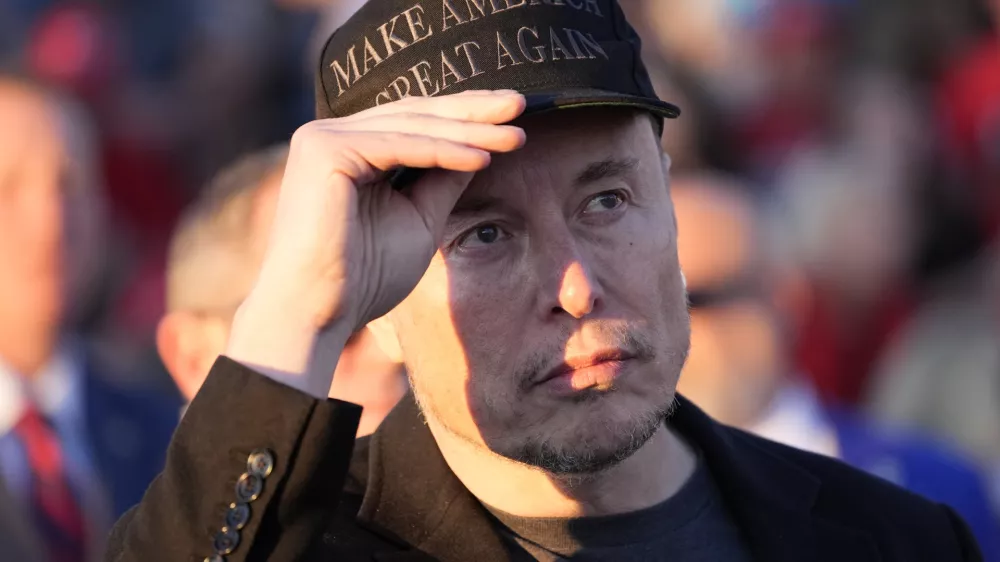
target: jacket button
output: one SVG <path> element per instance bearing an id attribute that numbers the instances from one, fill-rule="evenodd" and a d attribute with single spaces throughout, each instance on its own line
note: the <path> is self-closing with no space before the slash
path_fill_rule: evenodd
<path id="1" fill-rule="evenodd" d="M 204 562 L 225 562 L 225 557 L 220 555 L 215 555 L 210 557 L 206 557 L 203 561 Z"/>
<path id="2" fill-rule="evenodd" d="M 241 503 L 248 503 L 257 499 L 261 491 L 263 482 L 259 477 L 251 474 L 243 473 L 240 477 L 236 484 L 235 489 L 237 500 Z"/>
<path id="3" fill-rule="evenodd" d="M 258 449 L 251 452 L 247 460 L 247 473 L 263 478 L 267 478 L 271 473 L 274 467 L 274 458 L 270 451 L 263 449 Z"/>
<path id="4" fill-rule="evenodd" d="M 233 529 L 240 530 L 246 525 L 250 517 L 250 509 L 248 504 L 244 503 L 231 503 L 226 515 L 226 527 Z"/>
<path id="5" fill-rule="evenodd" d="M 217 555 L 226 555 L 232 553 L 238 545 L 240 540 L 239 533 L 232 529 L 224 528 L 216 534 L 213 543 Z"/>

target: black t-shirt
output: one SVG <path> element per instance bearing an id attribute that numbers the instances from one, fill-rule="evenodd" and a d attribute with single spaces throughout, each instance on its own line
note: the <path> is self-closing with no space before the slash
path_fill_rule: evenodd
<path id="1" fill-rule="evenodd" d="M 725 507 L 720 494 L 703 462 L 699 460 L 696 470 L 678 492 L 660 504 L 632 513 L 609 516 L 568 519 L 560 518 L 528 518 L 511 515 L 487 506 L 515 561 L 540 561 L 667 562 L 751 562 L 751 557 Z"/>

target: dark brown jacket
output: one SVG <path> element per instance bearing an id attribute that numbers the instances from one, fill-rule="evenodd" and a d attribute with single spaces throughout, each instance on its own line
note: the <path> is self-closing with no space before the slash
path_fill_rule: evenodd
<path id="1" fill-rule="evenodd" d="M 251 450 L 267 448 L 275 464 L 252 508 L 247 524 L 236 533 L 240 541 L 225 561 L 271 561 L 489 562 L 509 559 L 486 511 L 449 470 L 411 397 L 403 400 L 371 438 L 352 440 L 361 411 L 357 406 L 332 400 L 318 400 L 274 382 L 225 358 L 220 358 L 174 436 L 165 468 L 139 505 L 120 519 L 111 537 L 107 561 L 167 562 L 200 561 L 213 554 L 213 538 L 224 524 L 237 480 L 247 469 L 246 460 Z M 716 423 L 683 398 L 667 422 L 699 449 L 755 559 L 764 562 L 953 562 L 982 560 L 966 525 L 950 510 L 830 459 L 788 448 Z"/>

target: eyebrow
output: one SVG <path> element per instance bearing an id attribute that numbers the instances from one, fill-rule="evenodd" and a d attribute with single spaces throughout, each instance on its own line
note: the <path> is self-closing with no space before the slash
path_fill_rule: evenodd
<path id="1" fill-rule="evenodd" d="M 482 196 L 462 197 L 453 208 L 450 214 L 449 219 L 481 214 L 489 210 L 506 207 L 508 205 L 502 199 L 492 196 L 484 195 Z"/>
<path id="2" fill-rule="evenodd" d="M 620 158 L 610 157 L 603 160 L 594 162 L 585 167 L 574 179 L 574 185 L 579 186 L 594 183 L 604 179 L 624 176 L 638 168 L 638 160 L 634 158 Z M 508 208 L 509 204 L 499 197 L 487 195 L 479 196 L 463 196 L 453 208 L 449 216 L 449 221 L 466 217 L 479 215 L 491 210 Z"/>
<path id="3" fill-rule="evenodd" d="M 578 174 L 575 180 L 575 185 L 583 185 L 593 183 L 605 179 L 623 176 L 637 169 L 638 165 L 638 160 L 634 158 L 618 158 L 610 157 L 603 160 L 591 163 Z"/>

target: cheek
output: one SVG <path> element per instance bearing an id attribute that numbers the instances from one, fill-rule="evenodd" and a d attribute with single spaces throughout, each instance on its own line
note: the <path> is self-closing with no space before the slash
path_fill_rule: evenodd
<path id="1" fill-rule="evenodd" d="M 507 394 L 512 370 L 518 365 L 519 351 L 525 349 L 529 342 L 525 341 L 530 328 L 528 324 L 532 315 L 531 292 L 527 287 L 522 276 L 515 271 L 506 271 L 504 275 L 477 274 L 453 280 L 453 298 L 451 308 L 451 319 L 465 358 L 470 393 L 477 396 L 485 392 L 495 397 Z"/>
<path id="2" fill-rule="evenodd" d="M 686 304 L 682 277 L 677 255 L 676 238 L 671 223 L 671 216 L 667 209 L 649 210 L 641 209 L 636 211 L 635 216 L 616 233 L 614 242 L 597 245 L 601 250 L 600 261 L 607 278 L 604 288 L 632 310 L 651 320 L 665 315 L 676 320 L 687 319 Z"/>
<path id="3" fill-rule="evenodd" d="M 511 338 L 522 332 L 517 317 L 520 304 L 512 301 L 513 296 L 525 293 L 516 289 L 515 275 L 501 276 L 481 275 L 467 276 L 461 271 L 450 272 L 443 262 L 437 257 L 415 289 L 394 314 L 407 367 L 413 378 L 413 383 L 422 400 L 432 402 L 437 415 L 448 418 L 449 425 L 460 423 L 459 419 L 468 419 L 479 400 L 474 397 L 486 394 L 493 396 L 506 395 L 503 374 L 516 362 L 510 350 L 519 348 Z"/>

